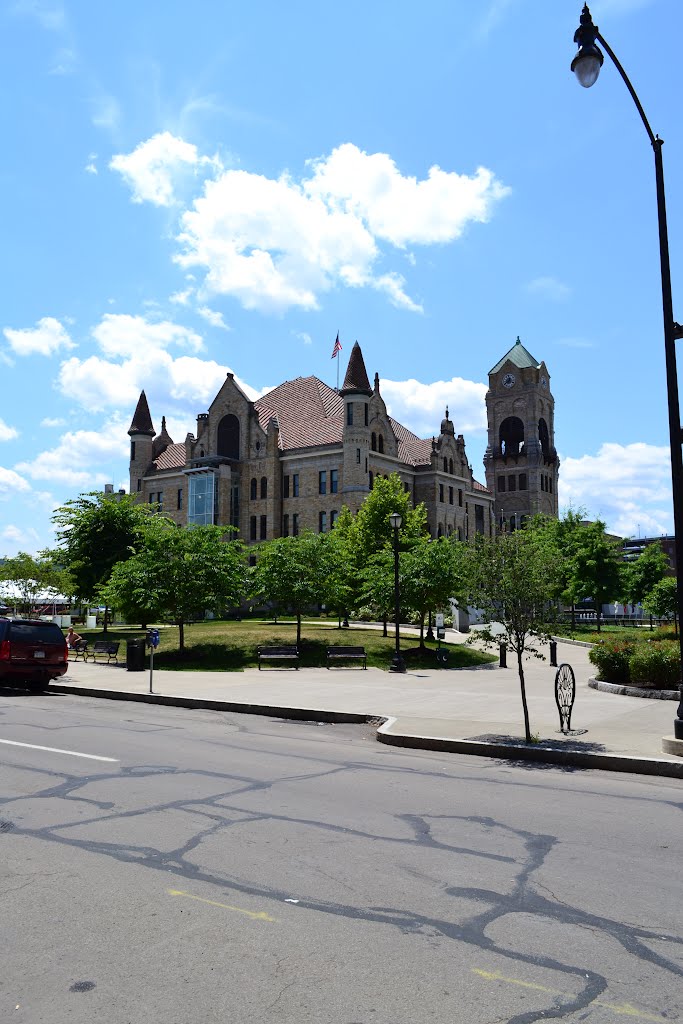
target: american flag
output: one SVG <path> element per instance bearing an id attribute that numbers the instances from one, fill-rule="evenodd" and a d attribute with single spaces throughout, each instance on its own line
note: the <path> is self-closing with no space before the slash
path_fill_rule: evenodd
<path id="1" fill-rule="evenodd" d="M 338 354 L 342 349 L 342 345 L 339 339 L 339 332 L 337 332 L 336 341 L 335 341 L 331 358 L 336 358 Z"/>

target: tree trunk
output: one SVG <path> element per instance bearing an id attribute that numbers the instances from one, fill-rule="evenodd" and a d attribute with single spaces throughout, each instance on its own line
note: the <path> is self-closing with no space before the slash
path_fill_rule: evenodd
<path id="1" fill-rule="evenodd" d="M 527 703 L 526 698 L 524 673 L 522 655 L 522 651 L 518 649 L 517 652 L 518 672 L 519 676 L 523 711 L 524 716 L 525 734 L 526 743 L 528 744 L 532 742 L 531 736 Z"/>
<path id="2" fill-rule="evenodd" d="M 301 642 L 301 613 L 297 611 L 297 635 L 296 639 L 297 647 L 299 647 Z"/>
<path id="3" fill-rule="evenodd" d="M 386 616 L 383 620 L 383 636 L 386 637 L 388 636 L 387 620 Z"/>
<path id="4" fill-rule="evenodd" d="M 576 629 L 576 607 L 574 602 L 572 602 L 571 609 L 571 628 L 573 634 Z"/>
<path id="5" fill-rule="evenodd" d="M 597 627 L 597 632 L 600 633 L 601 631 L 601 606 L 596 603 Z"/>
<path id="6" fill-rule="evenodd" d="M 184 653 L 185 648 L 184 641 L 184 624 L 183 620 L 178 621 L 179 635 L 179 651 L 181 654 Z"/>
<path id="7" fill-rule="evenodd" d="M 103 624 L 103 632 L 106 636 L 107 633 L 108 617 L 108 612 L 109 610 L 106 604 L 104 609 Z"/>
<path id="8" fill-rule="evenodd" d="M 419 645 L 420 649 L 425 650 L 424 635 L 424 626 L 425 614 L 422 612 L 420 622 L 420 640 Z"/>

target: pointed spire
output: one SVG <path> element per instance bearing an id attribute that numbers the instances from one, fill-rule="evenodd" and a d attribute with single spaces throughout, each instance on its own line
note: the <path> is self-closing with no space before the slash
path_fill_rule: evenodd
<path id="1" fill-rule="evenodd" d="M 167 431 L 166 424 L 166 420 L 165 416 L 162 416 L 162 423 L 161 430 L 158 436 L 154 438 L 152 449 L 152 458 L 155 459 L 173 443 L 173 441 Z"/>
<path id="2" fill-rule="evenodd" d="M 374 393 L 379 396 L 380 393 L 380 381 L 379 374 L 376 372 L 374 376 Z"/>
<path id="3" fill-rule="evenodd" d="M 369 397 L 372 393 L 360 346 L 356 340 L 352 350 L 347 369 L 343 386 L 340 392 L 341 395 L 355 393 L 366 393 Z"/>
<path id="4" fill-rule="evenodd" d="M 129 435 L 140 434 L 146 434 L 153 437 L 155 433 L 146 396 L 144 389 L 140 395 L 132 421 L 128 433 Z"/>

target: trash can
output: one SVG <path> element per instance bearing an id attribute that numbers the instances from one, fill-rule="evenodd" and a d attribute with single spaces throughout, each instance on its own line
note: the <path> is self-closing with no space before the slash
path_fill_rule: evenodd
<path id="1" fill-rule="evenodd" d="M 127 640 L 126 653 L 126 667 L 127 671 L 144 671 L 145 665 L 145 638 L 134 638 Z"/>

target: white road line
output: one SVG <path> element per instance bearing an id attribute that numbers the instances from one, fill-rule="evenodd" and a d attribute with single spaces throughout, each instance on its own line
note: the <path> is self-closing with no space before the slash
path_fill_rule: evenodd
<path id="1" fill-rule="evenodd" d="M 54 748 L 9 740 L 5 739 L 0 739 L 0 743 L 20 747 L 68 755 L 105 762 L 111 762 L 118 763 L 118 759 L 102 756 L 92 755 L 58 748 Z"/>

